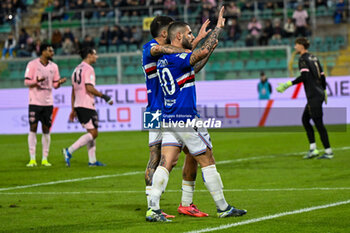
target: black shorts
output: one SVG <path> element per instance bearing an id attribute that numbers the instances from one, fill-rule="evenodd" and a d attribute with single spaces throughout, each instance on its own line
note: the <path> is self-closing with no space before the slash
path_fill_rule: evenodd
<path id="1" fill-rule="evenodd" d="M 45 106 L 33 105 L 29 105 L 29 117 L 28 115 L 29 123 L 30 125 L 35 124 L 39 123 L 37 122 L 39 121 L 44 125 L 50 128 L 52 123 L 52 120 L 53 106 Z"/>
<path id="2" fill-rule="evenodd" d="M 323 107 L 322 109 L 323 100 L 313 99 L 312 100 L 308 100 L 307 105 L 306 104 L 305 110 L 308 111 L 309 114 L 311 118 L 322 118 L 323 116 Z"/>
<path id="3" fill-rule="evenodd" d="M 77 114 L 78 119 L 84 128 L 89 129 L 98 128 L 98 115 L 96 111 L 91 109 L 79 107 L 75 108 L 74 108 Z"/>

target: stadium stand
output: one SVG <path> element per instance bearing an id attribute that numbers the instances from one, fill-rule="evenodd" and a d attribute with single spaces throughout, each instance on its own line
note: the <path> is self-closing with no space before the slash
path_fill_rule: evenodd
<path id="1" fill-rule="evenodd" d="M 55 42 L 55 60 L 59 66 L 62 77 L 70 77 L 74 67 L 80 62 L 79 58 L 76 54 L 81 46 L 91 45 L 96 47 L 100 57 L 95 67 L 98 84 L 127 83 L 144 83 L 143 72 L 140 66 L 141 55 L 140 51 L 143 43 L 150 39 L 150 33 L 142 31 L 143 19 L 158 14 L 165 14 L 170 15 L 179 20 L 187 20 L 191 25 L 195 33 L 206 18 L 215 23 L 215 8 L 216 1 L 195 1 L 185 7 L 185 1 L 176 0 L 170 1 L 97 1 L 85 0 L 73 1 L 55 0 L 51 1 L 45 0 L 28 1 L 13 1 L 21 3 L 7 11 L 8 6 L 2 2 L 0 10 L 1 14 L 0 31 L 1 38 L 6 38 L 9 33 L 15 34 L 17 39 L 17 46 L 14 53 L 16 57 L 10 60 L 7 55 L 2 57 L 0 68 L 0 80 L 1 88 L 22 87 L 24 69 L 28 61 L 37 55 L 38 45 L 43 41 Z M 297 74 L 297 57 L 292 53 L 295 39 L 297 35 L 289 32 L 288 26 L 294 25 L 291 19 L 289 25 L 286 18 L 293 18 L 297 6 L 291 0 L 284 11 L 282 1 L 257 1 L 257 4 L 250 5 L 240 0 L 236 5 L 226 1 L 226 8 L 227 28 L 218 47 L 205 68 L 205 80 L 235 79 L 258 78 L 260 71 L 264 70 L 269 77 L 284 77 Z M 316 8 L 312 8 L 308 1 L 304 1 L 304 10 L 309 14 L 309 18 L 303 32 L 311 41 L 310 51 L 316 54 L 321 60 L 328 75 L 341 75 L 348 74 L 350 60 L 347 55 L 349 53 L 347 32 L 349 27 L 341 22 L 347 21 L 345 8 L 325 1 L 316 1 Z M 251 39 L 248 24 L 255 15 L 262 28 L 260 36 L 265 35 L 268 39 L 267 46 L 260 47 L 260 39 Z M 323 33 L 321 29 L 313 31 L 314 28 L 330 28 L 331 33 Z M 341 13 L 340 20 L 334 18 L 339 9 Z M 271 28 L 266 27 L 267 21 L 271 21 Z M 283 27 L 282 31 L 274 26 L 278 24 Z M 168 2 L 176 2 L 175 7 Z"/>

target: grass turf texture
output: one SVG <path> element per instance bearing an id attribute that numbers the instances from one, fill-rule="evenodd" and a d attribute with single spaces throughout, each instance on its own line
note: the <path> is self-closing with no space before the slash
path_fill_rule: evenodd
<path id="1" fill-rule="evenodd" d="M 148 160 L 148 132 L 126 132 L 100 133 L 97 142 L 97 158 L 108 166 L 89 168 L 86 148 L 82 148 L 73 155 L 70 168 L 66 168 L 60 149 L 68 146 L 82 134 L 52 134 L 49 162 L 54 165 L 50 167 L 41 167 L 41 135 L 38 135 L 37 157 L 38 167 L 32 168 L 24 167 L 29 160 L 26 135 L 0 135 L 0 147 L 2 162 L 0 166 L 0 188 L 103 175 L 111 175 L 129 172 L 138 172 L 130 175 L 18 189 L 0 191 L 0 232 L 158 232 L 182 232 L 214 227 L 284 212 L 343 201 L 350 199 L 350 190 L 298 190 L 292 191 L 284 190 L 266 191 L 254 189 L 279 189 L 324 187 L 328 188 L 343 187 L 350 187 L 349 149 L 335 149 L 349 146 L 350 132 L 329 132 L 331 144 L 335 151 L 334 160 L 303 160 L 301 154 L 289 153 L 307 151 L 308 145 L 304 131 L 288 133 L 289 129 L 283 129 L 282 133 L 272 132 L 211 132 L 217 166 L 226 189 L 225 196 L 227 201 L 234 206 L 249 210 L 245 217 L 221 219 L 217 219 L 215 205 L 210 195 L 205 189 L 199 168 L 193 202 L 202 210 L 210 214 L 209 218 L 196 218 L 178 215 L 177 208 L 181 198 L 181 168 L 184 156 L 181 156 L 176 169 L 172 171 L 166 193 L 162 195 L 161 206 L 167 213 L 177 215 L 172 223 L 149 223 L 145 221 L 146 203 L 143 172 Z M 227 229 L 219 232 L 349 232 L 350 204 L 346 204 L 305 213 L 296 214 Z M 316 134 L 318 148 L 323 148 Z M 219 162 L 230 160 L 225 163 Z"/>

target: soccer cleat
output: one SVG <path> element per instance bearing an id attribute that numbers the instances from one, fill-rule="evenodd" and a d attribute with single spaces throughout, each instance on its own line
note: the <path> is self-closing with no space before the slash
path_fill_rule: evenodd
<path id="1" fill-rule="evenodd" d="M 30 167 L 36 167 L 37 165 L 36 161 L 34 160 L 30 160 L 28 164 L 25 166 Z"/>
<path id="2" fill-rule="evenodd" d="M 94 162 L 96 163 L 89 163 L 91 162 L 88 163 L 89 167 L 103 166 L 107 166 L 106 165 L 98 161 Z"/>
<path id="3" fill-rule="evenodd" d="M 73 156 L 69 153 L 68 148 L 63 148 L 62 150 L 62 154 L 63 153 L 67 168 L 68 167 L 70 167 L 70 160 L 72 157 Z"/>
<path id="4" fill-rule="evenodd" d="M 41 162 L 41 165 L 44 166 L 49 167 L 53 165 L 49 163 L 47 159 L 43 159 Z"/>
<path id="5" fill-rule="evenodd" d="M 195 217 L 207 217 L 210 216 L 206 213 L 200 211 L 193 203 L 189 206 L 182 206 L 180 202 L 179 208 L 178 206 L 178 211 L 180 214 L 187 215 Z"/>
<path id="6" fill-rule="evenodd" d="M 149 208 L 146 213 L 146 221 L 153 222 L 170 222 L 173 221 L 168 219 L 162 214 L 161 210 L 153 210 L 150 208 Z"/>
<path id="7" fill-rule="evenodd" d="M 333 157 L 333 153 L 329 154 L 325 153 L 323 155 L 317 158 L 318 159 L 332 159 Z"/>
<path id="8" fill-rule="evenodd" d="M 230 217 L 232 216 L 236 217 L 241 216 L 246 214 L 247 212 L 248 211 L 244 210 L 237 209 L 229 205 L 226 210 L 222 211 L 218 210 L 217 215 L 220 218 Z"/>
<path id="9" fill-rule="evenodd" d="M 162 215 L 166 218 L 168 219 L 172 218 L 176 218 L 175 217 L 174 215 L 170 215 L 166 213 L 162 210 L 161 211 Z"/>
<path id="10" fill-rule="evenodd" d="M 307 153 L 308 154 L 304 156 L 303 159 L 311 159 L 315 157 L 319 156 L 319 151 L 316 149 L 312 150 L 311 150 Z"/>

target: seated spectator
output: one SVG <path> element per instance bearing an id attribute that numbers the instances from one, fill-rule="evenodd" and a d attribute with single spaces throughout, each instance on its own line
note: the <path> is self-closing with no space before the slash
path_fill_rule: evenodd
<path id="1" fill-rule="evenodd" d="M 34 46 L 32 37 L 28 37 L 26 41 L 26 43 L 23 48 L 20 48 L 17 52 L 17 57 L 30 57 L 32 54 L 34 50 Z"/>
<path id="2" fill-rule="evenodd" d="M 40 51 L 41 41 L 40 39 L 36 39 L 35 41 L 34 50 L 32 54 L 33 57 L 39 57 L 40 55 Z"/>
<path id="3" fill-rule="evenodd" d="M 61 47 L 62 43 L 62 36 L 61 32 L 57 29 L 55 29 L 52 34 L 51 43 L 53 48 L 56 49 Z"/>
<path id="4" fill-rule="evenodd" d="M 171 16 L 175 17 L 173 16 L 178 16 L 179 14 L 176 2 L 175 0 L 165 0 L 164 3 L 165 16 L 166 15 Z"/>
<path id="5" fill-rule="evenodd" d="M 276 3 L 270 1 L 266 2 L 266 3 L 264 8 L 267 9 L 274 10 L 278 7 L 276 7 Z"/>
<path id="6" fill-rule="evenodd" d="M 320 6 L 325 7 L 327 7 L 327 1 L 325 0 L 316 0 L 316 8 L 319 8 Z"/>
<path id="7" fill-rule="evenodd" d="M 265 23 L 265 26 L 263 30 L 259 39 L 259 45 L 264 46 L 268 45 L 268 41 L 270 40 L 273 35 L 274 31 L 272 24 L 273 23 L 269 20 L 268 19 Z"/>
<path id="8" fill-rule="evenodd" d="M 55 20 L 61 20 L 63 17 L 64 13 L 64 9 L 59 0 L 54 0 L 53 5 L 52 18 L 53 22 Z"/>
<path id="9" fill-rule="evenodd" d="M 260 37 L 260 35 L 262 27 L 259 21 L 257 21 L 256 17 L 253 17 L 249 23 L 248 24 L 248 28 L 247 28 L 249 33 L 246 39 L 246 46 L 253 46 L 258 38 Z"/>
<path id="10" fill-rule="evenodd" d="M 9 53 L 9 57 L 12 58 L 13 58 L 13 51 L 16 47 L 16 41 L 12 34 L 9 34 L 7 39 L 6 39 L 2 53 L 2 60 L 4 60 L 6 56 L 7 53 Z"/>
<path id="11" fill-rule="evenodd" d="M 295 33 L 295 26 L 291 18 L 288 18 L 286 23 L 284 25 L 285 37 L 289 37 L 288 38 L 293 36 Z"/>
<path id="12" fill-rule="evenodd" d="M 85 18 L 90 19 L 93 17 L 93 11 L 94 7 L 93 0 L 86 0 L 86 2 L 84 4 L 85 14 Z"/>
<path id="13" fill-rule="evenodd" d="M 254 10 L 254 6 L 252 2 L 250 1 L 246 1 L 242 7 L 241 11 L 249 11 L 253 12 Z"/>
<path id="14" fill-rule="evenodd" d="M 74 53 L 74 48 L 75 50 L 73 42 L 68 38 L 64 38 L 66 39 L 64 40 L 62 46 L 62 50 L 64 55 L 70 55 Z"/>
<path id="15" fill-rule="evenodd" d="M 227 40 L 236 41 L 240 39 L 241 33 L 242 31 L 236 19 L 229 19 L 227 23 L 228 27 L 227 26 L 228 31 L 227 36 L 228 34 Z"/>
<path id="16" fill-rule="evenodd" d="M 95 0 L 94 2 L 94 6 L 95 10 L 93 14 L 94 18 L 101 18 L 106 17 L 106 16 L 108 12 L 108 6 L 106 2 L 101 0 Z"/>
<path id="17" fill-rule="evenodd" d="M 237 19 L 241 16 L 241 12 L 239 6 L 238 8 L 236 4 L 234 3 L 236 2 L 229 2 L 225 9 L 225 13 L 227 18 L 230 18 Z"/>
<path id="18" fill-rule="evenodd" d="M 69 38 L 74 44 L 75 39 L 74 35 L 71 31 L 70 28 L 65 28 L 64 30 L 62 41 L 63 41 L 67 38 Z"/>
<path id="19" fill-rule="evenodd" d="M 104 25 L 103 32 L 102 30 L 99 42 L 99 45 L 102 46 L 109 46 L 109 42 L 111 38 L 111 33 L 109 28 L 110 27 L 106 25 L 105 27 Z"/>
<path id="20" fill-rule="evenodd" d="M 276 20 L 274 24 L 273 30 L 273 34 L 272 39 L 275 40 L 281 40 L 284 35 L 284 31 L 282 27 L 281 26 L 281 22 L 278 20 Z"/>
<path id="21" fill-rule="evenodd" d="M 83 42 L 81 43 L 81 47 L 80 49 L 88 47 L 93 48 L 95 48 L 95 43 L 90 35 L 86 35 L 84 38 Z"/>
<path id="22" fill-rule="evenodd" d="M 28 33 L 27 33 L 25 28 L 21 28 L 21 29 L 18 41 L 17 47 L 18 49 L 22 49 L 26 46 L 27 40 L 29 37 Z"/>
<path id="23" fill-rule="evenodd" d="M 142 29 L 140 27 L 134 26 L 131 28 L 131 32 L 132 36 L 129 42 L 131 43 L 129 44 L 134 44 L 138 46 L 139 48 L 140 42 L 141 44 L 143 38 L 142 35 Z"/>
<path id="24" fill-rule="evenodd" d="M 335 24 L 337 24 L 343 22 L 345 18 L 345 5 L 344 0 L 338 0 L 334 14 L 334 20 Z"/>
<path id="25" fill-rule="evenodd" d="M 125 27 L 121 27 L 123 28 L 121 29 L 123 33 L 122 42 L 124 44 L 129 44 L 131 36 L 132 36 L 130 30 L 130 28 L 126 26 Z"/>
<path id="26" fill-rule="evenodd" d="M 119 26 L 117 25 L 116 24 L 113 28 L 113 29 L 111 33 L 111 44 L 113 45 L 117 45 L 117 46 L 123 43 L 123 33 Z"/>
<path id="27" fill-rule="evenodd" d="M 300 4 L 294 12 L 293 14 L 293 18 L 295 21 L 296 28 L 295 33 L 295 35 L 296 37 L 300 35 L 304 37 L 306 36 L 307 32 L 306 33 L 307 28 L 307 24 L 308 14 L 306 10 L 304 10 L 302 5 Z"/>

